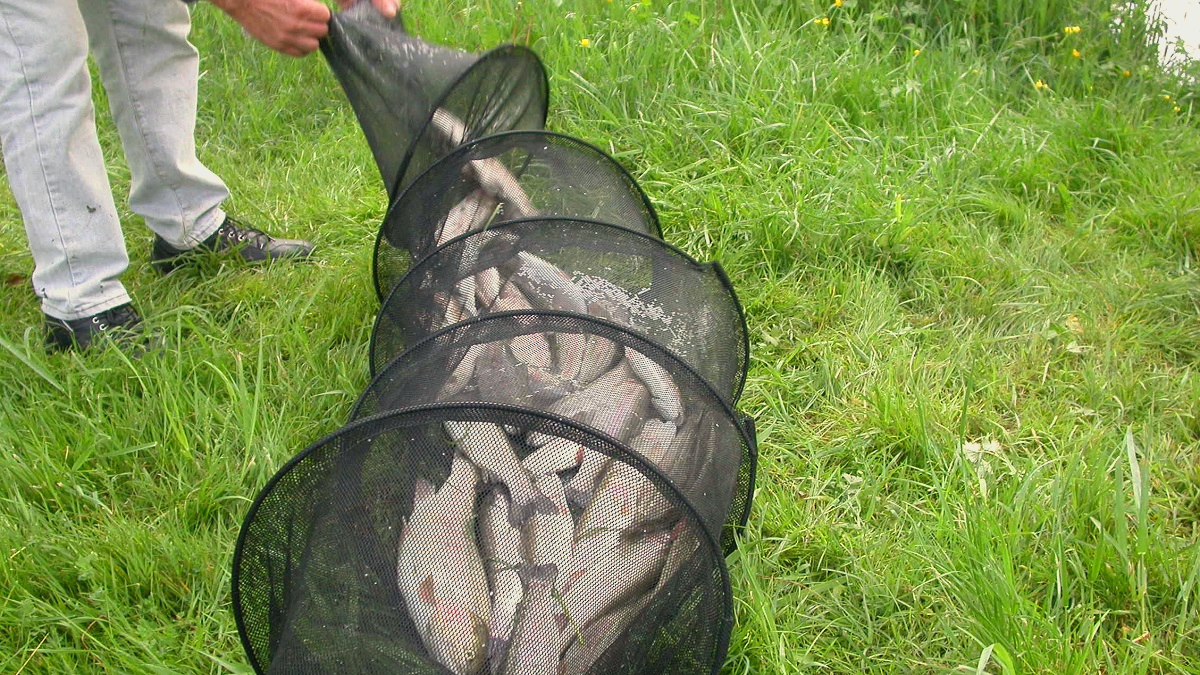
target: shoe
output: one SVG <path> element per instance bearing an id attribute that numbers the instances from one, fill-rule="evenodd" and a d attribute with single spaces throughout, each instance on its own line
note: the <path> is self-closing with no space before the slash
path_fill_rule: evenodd
<path id="1" fill-rule="evenodd" d="M 259 230 L 247 227 L 227 215 L 221 226 L 205 240 L 191 249 L 177 249 L 156 235 L 150 258 L 151 263 L 160 273 L 168 274 L 186 263 L 197 253 L 215 253 L 219 254 L 235 252 L 246 262 L 255 263 L 284 258 L 307 258 L 315 247 L 310 243 L 302 240 L 276 239 Z"/>
<path id="2" fill-rule="evenodd" d="M 141 343 L 145 336 L 141 325 L 142 319 L 131 304 L 125 304 L 88 317 L 75 320 L 63 320 L 46 315 L 47 334 L 45 344 L 47 351 L 52 353 L 72 349 L 86 349 L 102 340 L 108 339 L 118 343 L 127 344 Z"/>

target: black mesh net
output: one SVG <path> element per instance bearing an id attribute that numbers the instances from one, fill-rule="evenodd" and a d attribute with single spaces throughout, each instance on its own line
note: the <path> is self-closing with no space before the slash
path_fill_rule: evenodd
<path id="1" fill-rule="evenodd" d="M 678 249 L 648 235 L 592 220 L 556 218 L 512 221 L 454 238 L 417 263 L 402 277 L 384 301 L 372 334 L 370 361 L 373 375 L 407 346 L 450 324 L 493 312 L 537 309 L 571 312 L 608 320 L 648 337 L 698 372 L 727 402 L 737 401 L 746 376 L 748 345 L 744 316 L 732 286 L 717 263 L 700 263 Z M 576 379 L 581 364 L 585 372 L 609 365 L 603 362 L 574 363 L 575 358 L 594 359 L 595 354 L 554 351 L 556 359 L 566 359 L 566 380 Z"/>
<path id="2" fill-rule="evenodd" d="M 733 287 L 717 263 L 701 263 L 664 241 L 652 204 L 628 172 L 604 152 L 580 140 L 543 130 L 547 95 L 545 72 L 532 51 L 508 45 L 477 56 L 425 43 L 363 1 L 333 18 L 323 52 L 348 94 L 389 191 L 389 206 L 376 240 L 372 279 L 383 303 L 371 340 L 371 378 L 344 427 L 311 445 L 280 470 L 257 496 L 240 533 L 233 562 L 233 604 L 241 638 L 256 673 L 278 675 L 716 675 L 724 662 L 731 630 L 732 600 L 725 562 L 751 506 L 757 460 L 753 420 L 736 412 L 749 360 L 746 323 Z"/>
<path id="3" fill-rule="evenodd" d="M 600 150 L 577 139 L 547 132 L 506 132 L 469 142 L 439 160 L 415 179 L 394 202 L 384 221 L 376 243 L 374 270 L 377 293 L 382 299 L 414 261 L 419 261 L 439 246 L 456 237 L 513 219 L 564 217 L 584 218 L 608 223 L 661 238 L 659 223 L 649 200 L 626 170 Z"/>
<path id="4" fill-rule="evenodd" d="M 389 410 L 451 402 L 512 405 L 576 421 L 652 463 L 692 504 L 708 529 L 732 551 L 734 530 L 745 523 L 750 502 L 754 468 L 754 449 L 731 407 L 692 369 L 663 348 L 613 324 L 582 315 L 559 312 L 501 312 L 451 326 L 421 342 L 388 363 L 368 385 L 352 412 L 352 419 Z M 579 460 L 566 486 L 568 503 L 575 510 L 588 506 L 605 474 L 603 459 L 562 442 L 543 433 L 524 434 L 511 431 L 472 441 L 509 458 L 514 451 L 548 448 L 547 453 L 561 455 L 560 461 Z M 578 355 L 576 362 L 590 365 L 588 373 L 576 368 L 573 376 L 565 376 L 555 356 L 570 351 Z M 498 476 L 507 470 L 492 469 Z"/>
<path id="5" fill-rule="evenodd" d="M 721 552 L 686 499 L 651 466 L 581 426 L 511 407 L 467 405 L 396 411 L 363 419 L 313 444 L 279 472 L 256 501 L 244 525 L 234 557 L 233 601 L 244 645 L 258 673 L 387 675 L 465 673 L 717 673 L 725 652 L 732 618 L 729 586 Z M 477 467 L 473 440 L 514 431 L 546 434 L 605 457 L 613 476 L 582 513 L 564 509 L 563 478 L 571 468 L 537 450 L 519 458 L 547 502 L 521 517 L 518 493 Z"/>
<path id="6" fill-rule="evenodd" d="M 322 52 L 352 102 L 391 199 L 398 195 L 414 176 L 461 143 L 494 133 L 517 129 L 539 129 L 544 126 L 548 102 L 548 84 L 544 68 L 535 53 L 515 45 L 505 45 L 480 55 L 449 49 L 420 40 L 405 31 L 399 12 L 394 20 L 385 19 L 371 4 L 363 1 L 332 17 L 329 35 L 321 44 Z"/>

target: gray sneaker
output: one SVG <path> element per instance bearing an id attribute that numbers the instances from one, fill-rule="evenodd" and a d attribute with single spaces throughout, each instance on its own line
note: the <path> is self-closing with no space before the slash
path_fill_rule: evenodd
<path id="1" fill-rule="evenodd" d="M 156 235 L 150 258 L 151 264 L 160 272 L 167 275 L 199 254 L 217 254 L 234 253 L 250 264 L 285 258 L 307 259 L 315 247 L 307 241 L 287 239 L 276 239 L 259 230 L 245 226 L 228 215 L 221 226 L 203 242 L 190 249 L 177 249 Z"/>

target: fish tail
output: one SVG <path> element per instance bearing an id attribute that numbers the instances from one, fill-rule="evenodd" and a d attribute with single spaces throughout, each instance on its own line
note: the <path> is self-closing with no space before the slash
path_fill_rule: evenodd
<path id="1" fill-rule="evenodd" d="M 522 527 L 529 519 L 538 514 L 551 515 L 559 514 L 560 510 L 553 500 L 531 485 L 530 490 L 522 491 L 519 498 L 514 494 L 509 511 L 509 522 L 513 527 Z"/>

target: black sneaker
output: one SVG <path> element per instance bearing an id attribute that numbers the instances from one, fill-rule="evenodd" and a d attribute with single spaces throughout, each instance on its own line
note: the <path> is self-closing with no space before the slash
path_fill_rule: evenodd
<path id="1" fill-rule="evenodd" d="M 120 344 L 139 345 L 145 341 L 145 335 L 141 325 L 142 319 L 130 303 L 104 311 L 92 316 L 70 321 L 59 319 L 46 315 L 47 332 L 45 345 L 48 352 L 56 352 L 74 348 L 85 349 L 102 340 L 108 339 Z"/>
<path id="2" fill-rule="evenodd" d="M 205 240 L 192 249 L 177 249 L 156 235 L 150 258 L 151 264 L 162 274 L 170 273 L 187 262 L 197 253 L 236 253 L 249 264 L 284 258 L 307 258 L 314 248 L 312 244 L 303 240 L 276 239 L 259 230 L 247 227 L 228 216 L 221 226 Z"/>

